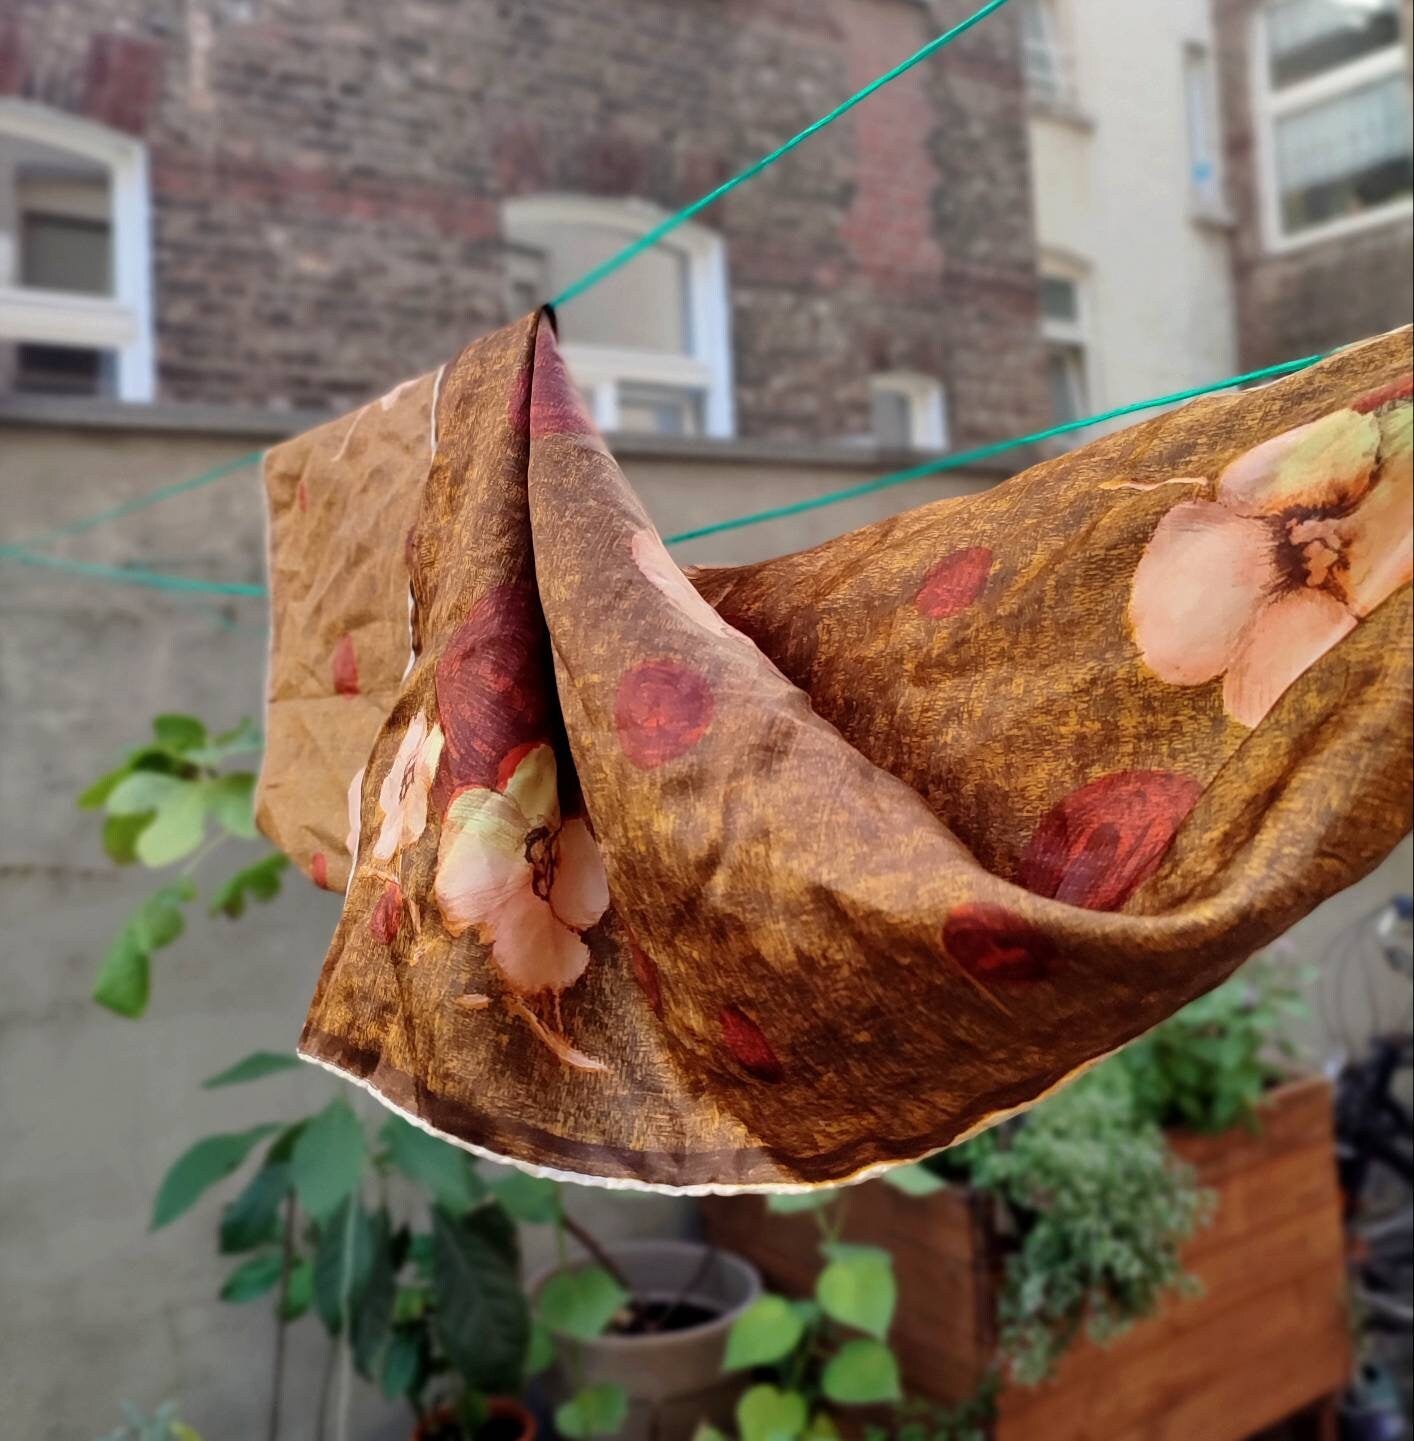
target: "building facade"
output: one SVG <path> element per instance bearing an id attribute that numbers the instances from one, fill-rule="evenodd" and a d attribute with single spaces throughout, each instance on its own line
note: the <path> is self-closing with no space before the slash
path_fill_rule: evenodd
<path id="1" fill-rule="evenodd" d="M 1251 368 L 1314 353 L 1410 322 L 1414 304 L 1410 249 L 1414 234 L 1414 166 L 1411 162 L 1411 6 L 1408 0 L 1214 0 L 1227 164 L 1235 217 L 1235 267 L 1242 363 Z"/>
<path id="2" fill-rule="evenodd" d="M 970 0 L 625 0 L 613 7 L 561 0 L 376 5 L 364 0 L 9 0 L 0 32 L 0 338 L 9 342 L 0 382 L 13 389 L 324 410 L 348 406 L 455 353 L 465 342 L 558 290 L 660 218 L 726 178 L 974 8 Z M 1017 24 L 1007 8 L 563 311 L 560 325 L 574 368 L 605 429 L 682 435 L 877 440 L 893 447 L 969 443 L 1027 430 L 1045 415 Z"/>
<path id="3" fill-rule="evenodd" d="M 1220 158 L 1213 33 L 1207 0 L 1171 0 L 1137 5 L 1133 0 L 1020 0 L 1044 330 L 1053 416 L 1067 420 L 1229 375 L 1235 364 L 1229 210 Z"/>

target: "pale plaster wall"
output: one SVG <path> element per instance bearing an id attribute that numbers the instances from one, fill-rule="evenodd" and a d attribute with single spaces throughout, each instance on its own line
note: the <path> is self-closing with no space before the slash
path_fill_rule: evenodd
<path id="1" fill-rule="evenodd" d="M 1184 88 L 1184 46 L 1190 42 L 1212 47 L 1207 0 L 1165 0 L 1160 4 L 1136 4 L 1131 0 L 1058 0 L 1063 39 L 1075 63 L 1075 114 L 1033 109 L 1030 120 L 1033 192 L 1039 251 L 1076 262 L 1086 272 L 1090 302 L 1088 360 L 1091 409 L 1097 411 L 1231 375 L 1237 367 L 1228 231 L 1194 214 L 1189 191 L 1189 153 Z"/>

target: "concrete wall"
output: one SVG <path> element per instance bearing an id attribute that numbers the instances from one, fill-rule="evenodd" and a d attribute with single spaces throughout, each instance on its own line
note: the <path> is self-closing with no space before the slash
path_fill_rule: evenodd
<path id="1" fill-rule="evenodd" d="M 0 813 L 0 1097 L 0 1434 L 32 1441 L 79 1441 L 112 1425 L 117 1401 L 181 1395 L 208 1441 L 245 1441 L 262 1434 L 272 1328 L 264 1303 L 234 1309 L 214 1299 L 226 1264 L 214 1254 L 215 1205 L 205 1204 L 156 1237 L 145 1232 L 155 1187 L 168 1164 L 195 1136 L 315 1108 L 341 1087 L 313 1070 L 230 1091 L 200 1091 L 198 1081 L 252 1049 L 292 1047 L 339 905 L 297 878 L 274 906 L 256 908 L 239 923 L 195 921 L 189 936 L 157 957 L 152 1012 L 137 1024 L 107 1015 L 88 1000 L 94 972 L 106 941 L 148 882 L 106 863 L 92 817 L 73 808 L 75 793 L 142 735 L 151 714 L 166 709 L 193 711 L 220 725 L 260 712 L 265 633 L 262 601 L 206 601 L 70 577 L 0 559 Z M 0 423 L 0 492 L 6 542 L 24 538 L 237 455 L 271 438 L 254 417 L 224 432 L 77 428 L 61 405 L 52 424 Z M 261 579 L 261 513 L 254 469 L 67 542 L 66 553 L 230 579 Z M 626 467 L 664 532 L 863 480 L 884 466 L 868 456 L 818 455 L 813 462 L 655 454 L 621 445 Z M 695 543 L 683 558 L 736 562 L 818 540 L 896 509 L 990 483 L 983 477 L 916 484 L 832 509 Z M 576 1192 L 575 1209 L 604 1236 L 671 1230 L 689 1223 L 687 1208 L 668 1199 Z M 1375 878 L 1328 905 L 1295 933 L 1300 949 L 1315 960 L 1334 932 L 1411 879 L 1408 845 Z M 285 1437 L 307 1441 L 326 1352 L 316 1322 L 294 1327 Z M 400 1415 L 361 1390 L 356 1396 L 353 1441 L 406 1435 Z M 377 1106 L 343 1087 L 371 1115 Z"/>
<path id="2" fill-rule="evenodd" d="M 1030 127 L 1038 249 L 1042 257 L 1071 262 L 1083 279 L 1089 313 L 1085 320 L 1090 410 L 1100 410 L 1232 374 L 1236 355 L 1227 231 L 1195 211 L 1190 194 L 1188 133 L 1184 83 L 1185 45 L 1212 46 L 1207 0 L 1164 0 L 1164 4 L 1135 4 L 1130 0 L 1070 0 L 1057 9 L 1063 43 L 1073 60 L 1074 102 L 1062 107 L 1032 107 Z"/>

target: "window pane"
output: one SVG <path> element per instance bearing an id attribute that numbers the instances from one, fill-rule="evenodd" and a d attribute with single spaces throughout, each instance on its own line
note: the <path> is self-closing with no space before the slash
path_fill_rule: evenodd
<path id="1" fill-rule="evenodd" d="M 1399 0 L 1273 0 L 1266 8 L 1266 28 L 1270 81 L 1278 88 L 1329 70 L 1381 48 L 1399 43 Z"/>
<path id="2" fill-rule="evenodd" d="M 915 444 L 912 422 L 912 409 L 907 396 L 900 391 L 876 385 L 872 393 L 872 412 L 874 437 L 881 447 L 892 449 L 907 449 Z"/>
<path id="3" fill-rule="evenodd" d="M 1408 96 L 1403 76 L 1396 75 L 1278 119 L 1275 127 L 1277 168 L 1283 228 L 1289 233 L 1360 212 L 1412 192 L 1414 181 L 1407 114 Z"/>
<path id="4" fill-rule="evenodd" d="M 1194 200 L 1201 207 L 1212 209 L 1220 204 L 1222 197 L 1221 177 L 1217 148 L 1216 112 L 1211 57 L 1206 49 L 1190 46 L 1185 53 L 1185 95 L 1189 141 L 1190 182 Z"/>
<path id="5" fill-rule="evenodd" d="M 1041 280 L 1041 302 L 1043 316 L 1049 320 L 1076 323 L 1079 319 L 1079 306 L 1078 291 L 1075 281 L 1055 276 L 1043 276 Z"/>
<path id="6" fill-rule="evenodd" d="M 23 392 L 53 394 L 95 395 L 110 394 L 113 389 L 114 370 L 113 357 L 106 352 L 87 348 L 21 343 L 14 347 L 13 388 Z"/>
<path id="7" fill-rule="evenodd" d="M 702 398 L 699 392 L 675 388 L 623 383 L 619 390 L 619 429 L 624 432 L 684 436 L 701 435 Z"/>
<path id="8" fill-rule="evenodd" d="M 628 266 L 611 275 L 580 296 L 560 317 L 562 334 L 565 341 L 690 353 L 691 345 L 688 311 L 687 269 L 684 255 L 669 245 L 660 245 L 640 255 Z M 546 292 L 553 296 L 618 251 L 636 235 L 629 229 L 602 224 L 519 224 L 511 238 L 517 246 L 543 254 Z"/>
<path id="9" fill-rule="evenodd" d="M 1048 375 L 1051 392 L 1054 422 L 1061 423 L 1078 419 L 1086 414 L 1087 402 L 1083 351 L 1081 347 L 1054 345 L 1048 348 Z"/>
<path id="10" fill-rule="evenodd" d="M 1022 55 L 1025 79 L 1028 91 L 1034 99 L 1056 103 L 1068 98 L 1070 89 L 1067 59 L 1060 44 L 1056 19 L 1051 0 L 1023 0 L 1020 14 L 1022 38 Z"/>
<path id="11" fill-rule="evenodd" d="M 68 217 L 28 212 L 22 218 L 20 279 L 22 285 L 71 292 L 102 295 L 110 292 L 110 230 L 106 223 Z"/>

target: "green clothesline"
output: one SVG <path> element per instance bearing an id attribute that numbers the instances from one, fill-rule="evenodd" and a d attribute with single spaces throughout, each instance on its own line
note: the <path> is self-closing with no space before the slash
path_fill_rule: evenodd
<path id="1" fill-rule="evenodd" d="M 1166 407 L 1229 388 L 1276 378 L 1308 367 L 1326 357 L 1316 354 L 1225 379 L 1117 407 L 1100 413 L 966 451 L 955 452 L 854 485 L 790 504 L 756 511 L 669 536 L 665 543 L 673 545 L 818 509 L 973 464 L 1009 450 L 1035 444 L 1141 411 Z M 0 557 L 90 578 L 122 582 L 154 589 L 235 597 L 266 595 L 265 587 L 252 583 L 213 581 L 139 568 L 107 566 L 41 554 L 29 548 L 53 537 L 75 533 L 107 519 L 129 514 L 175 495 L 209 484 L 259 460 L 258 452 L 216 467 L 192 479 L 139 496 L 99 516 L 77 521 L 30 542 L 0 547 Z"/>

